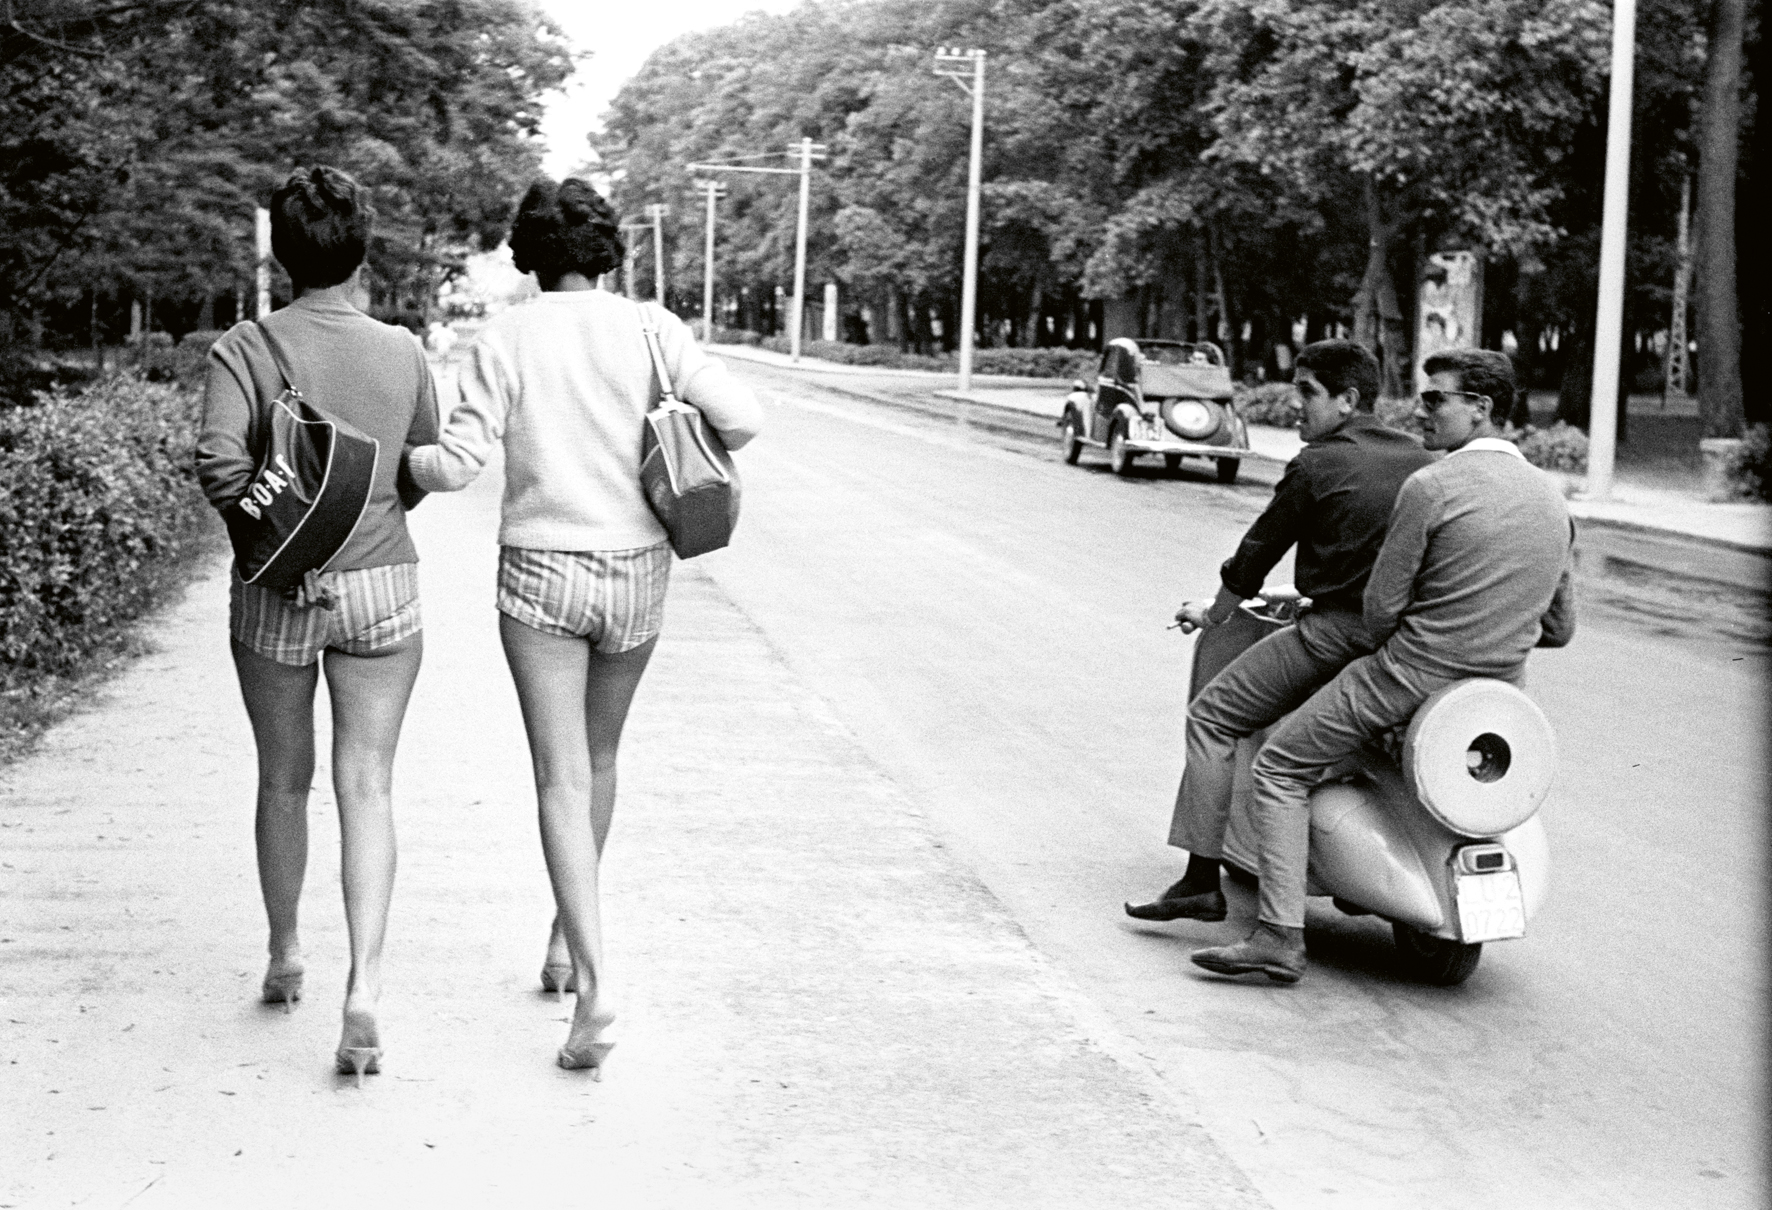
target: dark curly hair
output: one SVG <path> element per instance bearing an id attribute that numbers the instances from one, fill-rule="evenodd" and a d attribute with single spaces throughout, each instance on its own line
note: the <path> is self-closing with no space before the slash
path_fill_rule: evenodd
<path id="1" fill-rule="evenodd" d="M 1448 350 L 1428 356 L 1423 366 L 1424 373 L 1431 375 L 1443 372 L 1452 372 L 1458 375 L 1461 390 L 1487 396 L 1492 400 L 1491 419 L 1500 425 L 1512 414 L 1517 388 L 1513 363 L 1507 354 L 1498 351 L 1466 348 Z"/>
<path id="2" fill-rule="evenodd" d="M 522 199 L 509 238 L 515 266 L 520 272 L 533 273 L 544 280 L 555 279 L 568 272 L 577 272 L 593 279 L 621 265 L 625 253 L 618 216 L 589 183 L 572 177 L 558 184 L 544 177 L 533 184 Z"/>
<path id="3" fill-rule="evenodd" d="M 367 191 L 345 171 L 323 166 L 295 170 L 272 195 L 270 207 L 272 253 L 298 289 L 329 287 L 344 282 L 363 263 L 375 215 Z"/>

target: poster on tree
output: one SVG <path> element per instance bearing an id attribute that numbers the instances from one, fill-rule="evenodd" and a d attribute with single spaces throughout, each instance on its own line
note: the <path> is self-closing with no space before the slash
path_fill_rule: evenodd
<path id="1" fill-rule="evenodd" d="M 1425 263 L 1419 285 L 1415 347 L 1415 386 L 1418 391 L 1427 384 L 1422 367 L 1430 356 L 1447 349 L 1477 347 L 1481 342 L 1483 263 L 1474 253 L 1466 251 L 1444 251 L 1431 254 Z"/>

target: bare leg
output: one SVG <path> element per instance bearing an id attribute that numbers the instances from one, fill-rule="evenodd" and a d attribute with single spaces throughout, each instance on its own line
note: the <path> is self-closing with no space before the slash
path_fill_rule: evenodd
<path id="1" fill-rule="evenodd" d="M 345 1035 L 340 1047 L 377 1047 L 375 1012 L 381 991 L 381 960 L 396 865 L 395 837 L 391 804 L 392 765 L 404 715 L 422 658 L 422 633 L 364 657 L 329 649 L 324 659 L 333 712 L 333 773 L 341 826 L 341 871 L 352 966 L 345 1005 Z"/>
<path id="2" fill-rule="evenodd" d="M 259 879 L 269 925 L 267 997 L 278 981 L 293 981 L 288 998 L 297 997 L 302 966 L 297 917 L 308 851 L 307 807 L 315 762 L 312 704 L 319 671 L 317 664 L 303 667 L 277 663 L 231 640 L 231 646 L 245 705 L 253 728 L 258 758 L 255 833 Z"/>
<path id="3" fill-rule="evenodd" d="M 620 654 L 597 654 L 586 640 L 548 634 L 501 615 L 501 634 L 520 700 L 534 765 L 543 848 L 557 905 L 556 922 L 577 969 L 579 999 L 567 1049 L 587 1048 L 614 1016 L 604 977 L 598 865 L 614 809 L 616 753 L 627 712 L 657 640 Z"/>

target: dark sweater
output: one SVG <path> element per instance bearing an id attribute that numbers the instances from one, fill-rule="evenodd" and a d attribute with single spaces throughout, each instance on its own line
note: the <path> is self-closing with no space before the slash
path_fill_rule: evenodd
<path id="1" fill-rule="evenodd" d="M 1381 657 L 1439 676 L 1517 679 L 1533 646 L 1560 647 L 1571 641 L 1575 625 L 1572 581 L 1574 528 L 1561 494 L 1549 477 L 1497 443 L 1495 448 L 1463 448 L 1411 476 L 1399 493 L 1386 538 L 1364 596 L 1364 620 Z"/>
<path id="2" fill-rule="evenodd" d="M 309 295 L 266 317 L 264 324 L 289 361 L 296 386 L 311 402 L 381 443 L 375 479 L 366 510 L 348 542 L 328 565 L 331 570 L 346 570 L 418 561 L 407 530 L 404 513 L 424 497 L 402 473 L 404 448 L 435 442 L 438 431 L 438 411 L 433 381 L 421 350 L 407 332 L 371 319 L 339 298 Z M 282 382 L 258 326 L 247 321 L 234 326 L 210 349 L 204 419 L 195 454 L 200 482 L 209 502 L 219 510 L 237 501 L 256 470 L 257 425 L 264 412 L 260 401 L 268 402 L 281 392 Z"/>
<path id="3" fill-rule="evenodd" d="M 1386 426 L 1369 413 L 1355 412 L 1329 433 L 1307 444 L 1287 467 L 1265 512 L 1251 525 L 1234 555 L 1220 568 L 1224 585 L 1241 597 L 1257 596 L 1265 577 L 1296 543 L 1294 586 L 1320 609 L 1361 610 L 1363 591 L 1383 540 L 1393 504 L 1404 481 L 1432 459 L 1414 436 Z"/>

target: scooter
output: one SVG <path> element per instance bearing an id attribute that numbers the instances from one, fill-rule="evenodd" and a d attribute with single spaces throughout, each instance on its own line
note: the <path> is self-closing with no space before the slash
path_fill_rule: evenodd
<path id="1" fill-rule="evenodd" d="M 1519 690 L 1501 681 L 1475 678 L 1443 688 L 1418 708 L 1406 730 L 1381 737 L 1331 772 L 1310 796 L 1310 849 L 1307 894 L 1329 897 L 1345 915 L 1375 915 L 1391 923 L 1401 966 L 1412 978 L 1442 986 L 1457 985 L 1473 974 L 1485 943 L 1521 937 L 1547 895 L 1550 867 L 1549 846 L 1537 812 L 1548 793 L 1556 764 L 1555 736 L 1541 710 Z M 1200 633 L 1193 653 L 1189 698 L 1251 645 L 1298 618 L 1309 601 L 1288 589 L 1276 589 L 1245 602 L 1231 618 Z M 1265 730 L 1238 743 L 1233 801 L 1224 844 L 1224 862 L 1240 871 L 1259 870 L 1249 767 L 1267 734 Z"/>

